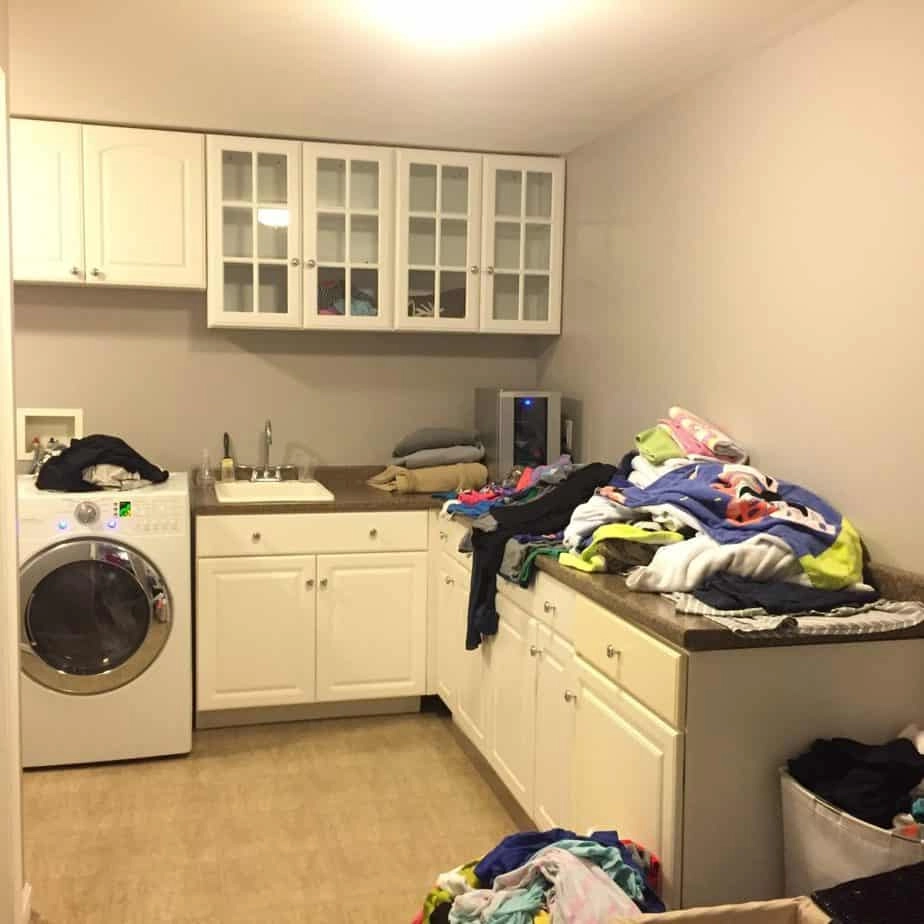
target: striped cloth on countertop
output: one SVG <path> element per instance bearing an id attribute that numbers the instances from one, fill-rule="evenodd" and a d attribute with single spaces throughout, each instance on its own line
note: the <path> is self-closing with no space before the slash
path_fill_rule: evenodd
<path id="1" fill-rule="evenodd" d="M 779 615 L 735 616 L 729 615 L 729 611 L 718 611 L 699 604 L 712 612 L 698 614 L 734 632 L 743 633 L 754 633 L 783 631 L 801 635 L 862 635 L 903 630 L 924 623 L 924 604 L 917 601 L 892 601 L 882 600 L 864 607 L 842 607 L 826 613 L 813 613 L 802 615 Z"/>

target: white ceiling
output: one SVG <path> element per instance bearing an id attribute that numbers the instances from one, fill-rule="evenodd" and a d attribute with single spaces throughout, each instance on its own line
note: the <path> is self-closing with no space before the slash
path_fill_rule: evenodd
<path id="1" fill-rule="evenodd" d="M 710 71 L 843 4 L 846 0 L 455 0 L 131 0 L 10 0 L 12 111 L 18 114 L 371 142 L 502 151 L 564 153 L 600 135 L 640 109 Z"/>

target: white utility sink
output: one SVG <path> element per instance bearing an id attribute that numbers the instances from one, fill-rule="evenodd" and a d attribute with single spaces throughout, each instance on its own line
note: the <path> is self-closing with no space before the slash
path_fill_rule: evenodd
<path id="1" fill-rule="evenodd" d="M 252 482 L 248 481 L 216 482 L 215 491 L 218 501 L 222 503 L 328 503 L 334 501 L 334 495 L 318 481 L 303 481 L 290 480 L 277 482 Z"/>

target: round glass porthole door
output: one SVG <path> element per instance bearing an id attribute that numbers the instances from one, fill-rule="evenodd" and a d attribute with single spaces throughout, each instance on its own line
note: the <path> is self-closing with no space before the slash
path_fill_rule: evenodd
<path id="1" fill-rule="evenodd" d="M 170 602 L 166 585 L 156 568 L 141 553 L 120 544 L 104 540 L 82 539 L 59 544 L 38 554 L 23 566 L 20 577 L 22 610 L 20 632 L 23 671 L 34 680 L 56 691 L 77 694 L 95 694 L 115 689 L 138 677 L 157 658 L 169 635 L 171 620 Z"/>

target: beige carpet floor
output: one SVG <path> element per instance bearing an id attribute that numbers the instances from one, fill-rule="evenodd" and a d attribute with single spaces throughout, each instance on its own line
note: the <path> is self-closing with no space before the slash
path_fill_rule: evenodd
<path id="1" fill-rule="evenodd" d="M 166 922 L 274 924 L 403 924 L 410 922 L 437 873 L 480 855 L 518 827 L 456 742 L 445 717 L 425 715 L 303 722 L 197 732 L 190 757 L 27 772 L 24 779 L 24 816 L 27 876 L 33 885 L 34 924 L 152 924 Z"/>

